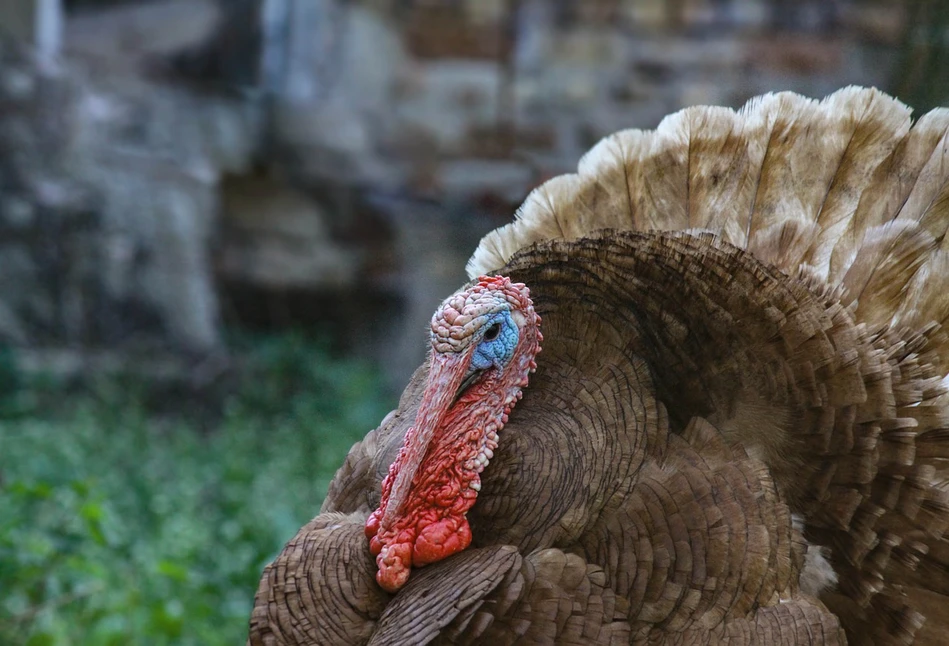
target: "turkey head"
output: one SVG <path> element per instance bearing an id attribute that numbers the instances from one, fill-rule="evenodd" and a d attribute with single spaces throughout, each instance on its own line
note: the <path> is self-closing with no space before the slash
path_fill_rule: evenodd
<path id="1" fill-rule="evenodd" d="M 383 483 L 380 507 L 370 515 L 364 528 L 378 566 L 377 581 L 386 591 L 395 592 L 405 584 L 413 566 L 425 566 L 468 548 L 473 537 L 466 515 L 474 503 L 481 488 L 480 475 L 498 447 L 498 434 L 528 381 L 528 374 L 536 369 L 535 357 L 540 349 L 540 317 L 535 314 L 527 287 L 506 278 L 481 276 L 476 284 L 449 297 L 437 310 L 431 322 L 431 352 L 427 384 L 413 425 L 405 435 L 404 442 Z"/>

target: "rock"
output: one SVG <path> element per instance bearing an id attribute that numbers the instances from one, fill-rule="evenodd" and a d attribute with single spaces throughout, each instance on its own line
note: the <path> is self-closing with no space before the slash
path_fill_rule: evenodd
<path id="1" fill-rule="evenodd" d="M 8 100 L 17 101 L 25 101 L 34 93 L 36 86 L 36 79 L 25 71 L 14 68 L 6 70 L 0 76 L 0 83 L 2 83 L 2 88 L 0 91 Z"/>
<path id="2" fill-rule="evenodd" d="M 506 160 L 459 159 L 443 162 L 439 167 L 436 183 L 437 190 L 448 199 L 477 202 L 488 196 L 493 196 L 514 203 L 521 201 L 531 189 L 535 179 L 532 169 L 524 163 Z"/>
<path id="3" fill-rule="evenodd" d="M 467 12 L 443 3 L 430 3 L 430 7 L 425 5 L 414 7 L 407 16 L 406 39 L 411 53 L 421 59 L 439 59 L 444 58 L 494 60 L 510 43 L 503 37 L 497 21 L 501 13 L 498 6 L 472 10 Z M 476 4 L 485 5 L 492 4 L 483 0 Z M 471 21 L 471 16 L 480 19 Z"/>
<path id="4" fill-rule="evenodd" d="M 219 346 L 218 307 L 211 274 L 210 243 L 218 208 L 216 184 L 223 173 L 243 170 L 258 143 L 258 121 L 244 103 L 221 98 L 200 97 L 111 69 L 105 74 L 86 58 L 65 60 L 54 75 L 36 67 L 29 55 L 7 40 L 0 50 L 0 174 L 0 265 L 0 342 L 46 346 L 65 345 L 97 346 L 150 345 L 206 354 Z"/>
<path id="5" fill-rule="evenodd" d="M 406 73 L 407 59 L 399 35 L 392 26 L 376 14 L 351 4 L 306 0 L 285 0 L 284 5 L 295 9 L 287 15 L 290 22 L 287 41 L 279 43 L 288 53 L 285 63 L 288 71 L 268 81 L 275 92 L 271 115 L 272 143 L 279 159 L 294 167 L 294 172 L 303 181 L 390 184 L 394 181 L 392 164 L 382 157 L 381 148 L 394 127 L 392 96 Z"/>
<path id="6" fill-rule="evenodd" d="M 12 195 L 6 197 L 0 205 L 0 220 L 3 226 L 8 227 L 14 230 L 22 230 L 28 228 L 34 223 L 36 215 L 36 208 L 32 202 L 20 196 Z"/>
<path id="7" fill-rule="evenodd" d="M 347 102 L 361 113 L 371 117 L 382 118 L 391 111 L 394 87 L 405 74 L 410 63 L 402 42 L 402 37 L 393 24 L 378 14 L 359 7 L 352 3 L 340 3 L 346 10 L 341 26 L 342 32 L 334 35 L 340 46 L 330 63 L 333 69 L 324 61 L 324 68 L 335 77 L 332 83 L 334 94 L 347 97 Z"/>
<path id="8" fill-rule="evenodd" d="M 856 7 L 850 7 L 843 17 L 843 19 L 847 25 L 872 43 L 878 45 L 891 46 L 898 45 L 906 24 L 903 7 L 896 3 L 885 4 L 877 3 L 866 3 Z"/>
<path id="9" fill-rule="evenodd" d="M 501 75 L 498 65 L 493 62 L 450 60 L 439 60 L 419 64 L 416 69 L 416 78 L 413 91 L 407 92 L 394 107 L 394 132 L 405 128 L 425 132 L 435 143 L 441 154 L 462 153 L 466 134 L 470 129 L 496 124 Z"/>
<path id="10" fill-rule="evenodd" d="M 840 69 L 845 59 L 845 44 L 841 39 L 809 34 L 791 34 L 777 37 L 759 38 L 748 47 L 748 59 L 754 61 L 756 66 L 760 69 L 785 75 L 789 75 L 814 77 L 833 72 Z"/>
<path id="11" fill-rule="evenodd" d="M 353 251 L 345 249 L 331 239 L 327 225 L 329 216 L 312 198 L 278 180 L 264 177 L 242 177 L 226 183 L 222 186 L 223 206 L 223 225 L 221 231 L 217 265 L 219 276 L 224 280 L 249 284 L 269 290 L 303 289 L 310 290 L 339 290 L 354 287 L 358 258 Z"/>
<path id="12" fill-rule="evenodd" d="M 625 12 L 628 19 L 631 23 L 644 30 L 659 30 L 665 28 L 668 22 L 668 17 L 667 0 L 639 0 L 641 1 L 624 3 Z"/>
<path id="13" fill-rule="evenodd" d="M 220 20 L 220 11 L 214 0 L 147 0 L 143 2 L 125 3 L 111 8 L 80 11 L 70 17 L 64 36 L 65 49 L 74 56 L 80 56 L 110 70 L 124 70 L 139 74 L 144 58 L 174 52 L 193 45 L 208 37 Z"/>
<path id="14" fill-rule="evenodd" d="M 59 52 L 62 37 L 65 9 L 60 1 L 19 0 L 15 2 L 0 2 L 0 23 L 7 35 L 30 45 L 37 59 L 44 65 L 50 65 Z"/>
<path id="15" fill-rule="evenodd" d="M 101 258 L 101 280 L 110 301 L 140 305 L 154 313 L 173 344 L 197 352 L 209 351 L 218 345 L 217 304 L 210 271 L 209 245 L 217 207 L 217 195 L 214 185 L 201 180 L 171 164 L 119 155 L 103 156 L 96 170 L 102 176 L 86 175 L 101 193 L 100 230 L 110 242 Z"/>

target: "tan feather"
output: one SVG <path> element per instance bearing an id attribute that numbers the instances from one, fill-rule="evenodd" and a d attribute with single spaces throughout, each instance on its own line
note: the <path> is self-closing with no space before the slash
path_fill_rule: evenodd
<path id="1" fill-rule="evenodd" d="M 853 222 L 861 196 L 870 184 L 873 171 L 881 166 L 910 130 L 910 108 L 879 92 L 852 87 L 837 92 L 820 103 L 824 120 L 835 125 L 828 136 L 812 144 L 813 148 L 830 148 L 840 156 L 832 160 L 827 174 L 814 184 L 813 188 L 820 202 L 816 220 L 820 233 L 803 261 L 811 266 L 820 268 L 819 275 L 826 280 L 830 273 L 831 257 L 834 249 L 844 245 L 843 234 L 853 228 L 860 228 L 863 224 Z M 829 182 L 822 186 L 827 177 Z M 828 146 L 828 139 L 834 143 Z"/>

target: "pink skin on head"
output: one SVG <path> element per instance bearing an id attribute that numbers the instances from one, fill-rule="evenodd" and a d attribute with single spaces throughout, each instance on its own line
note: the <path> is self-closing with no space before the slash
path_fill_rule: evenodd
<path id="1" fill-rule="evenodd" d="M 481 488 L 480 474 L 497 448 L 498 434 L 527 382 L 528 374 L 536 368 L 534 358 L 540 350 L 539 316 L 535 314 L 527 288 L 504 277 L 481 277 L 476 285 L 447 299 L 432 318 L 432 352 L 428 381 L 413 425 L 405 435 L 404 443 L 383 482 L 380 506 L 367 520 L 365 531 L 378 566 L 377 581 L 386 591 L 395 592 L 405 584 L 413 566 L 421 566 L 440 560 L 469 547 L 472 538 L 466 515 Z M 490 316 L 507 310 L 519 331 L 512 357 L 502 366 L 485 369 L 458 395 Z"/>

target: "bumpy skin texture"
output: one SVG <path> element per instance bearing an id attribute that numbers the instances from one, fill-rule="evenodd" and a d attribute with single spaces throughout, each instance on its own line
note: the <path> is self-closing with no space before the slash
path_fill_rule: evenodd
<path id="1" fill-rule="evenodd" d="M 413 427 L 406 432 L 404 444 L 383 482 L 380 506 L 367 520 L 366 531 L 372 553 L 377 557 L 379 585 L 393 593 L 406 584 L 412 567 L 433 563 L 467 548 L 473 539 L 466 515 L 475 502 L 481 487 L 480 475 L 497 450 L 499 434 L 536 365 L 534 358 L 540 350 L 540 318 L 535 314 L 527 287 L 503 277 L 481 277 L 473 287 L 449 298 L 437 311 L 432 320 L 430 381 Z"/>

